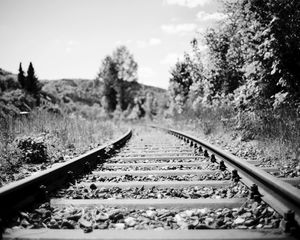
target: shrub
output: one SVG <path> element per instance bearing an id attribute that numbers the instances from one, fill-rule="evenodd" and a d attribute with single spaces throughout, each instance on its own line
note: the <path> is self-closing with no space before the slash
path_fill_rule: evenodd
<path id="1" fill-rule="evenodd" d="M 42 163 L 48 160 L 47 148 L 46 145 L 42 137 L 32 137 L 24 136 L 24 137 L 17 139 L 17 147 L 22 151 L 22 155 L 21 160 L 26 162 L 27 163 Z"/>

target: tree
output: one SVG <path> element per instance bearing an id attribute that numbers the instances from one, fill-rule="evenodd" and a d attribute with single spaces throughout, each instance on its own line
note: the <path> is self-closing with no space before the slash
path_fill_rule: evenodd
<path id="1" fill-rule="evenodd" d="M 136 92 L 131 90 L 136 86 L 137 78 L 137 71 L 138 65 L 135 61 L 133 56 L 125 46 L 120 46 L 112 53 L 112 58 L 116 66 L 117 74 L 117 79 L 115 87 L 116 88 L 118 105 L 123 112 L 128 106 L 134 102 L 134 97 L 136 96 Z"/>
<path id="2" fill-rule="evenodd" d="M 24 72 L 22 68 L 22 64 L 20 62 L 19 66 L 18 81 L 23 89 L 25 88 L 26 79 L 24 73 Z"/>
<path id="3" fill-rule="evenodd" d="M 101 65 L 97 78 L 100 81 L 104 82 L 103 94 L 105 98 L 107 109 L 110 112 L 114 112 L 117 108 L 122 111 L 126 110 L 130 105 L 134 103 L 134 98 L 136 95 L 139 88 L 139 84 L 137 82 L 137 68 L 138 66 L 133 57 L 133 56 L 125 46 L 121 46 L 116 49 L 112 54 L 112 56 L 106 56 Z"/>
<path id="4" fill-rule="evenodd" d="M 261 31 L 257 32 L 257 39 L 261 39 L 257 43 L 254 53 L 256 57 L 254 58 L 259 64 L 262 70 L 258 78 L 261 86 L 262 97 L 274 99 L 273 97 L 278 93 L 286 93 L 290 103 L 295 102 L 299 103 L 300 95 L 300 60 L 300 2 L 296 0 L 268 0 L 264 1 L 250 0 L 244 0 L 245 4 L 247 4 L 250 13 L 252 13 L 255 19 L 261 27 Z M 270 102 L 272 105 L 272 100 Z"/>
<path id="5" fill-rule="evenodd" d="M 210 70 L 210 82 L 212 87 L 212 91 L 213 95 L 222 94 L 222 93 L 226 94 L 233 93 L 234 90 L 238 88 L 243 80 L 243 70 L 242 72 L 243 61 L 241 45 L 241 39 L 237 32 L 237 28 L 234 22 L 229 22 L 226 26 L 222 25 L 222 27 L 218 29 L 210 29 L 207 33 L 205 37 L 206 43 L 208 47 L 212 66 Z"/>
<path id="6" fill-rule="evenodd" d="M 171 71 L 171 75 L 169 87 L 169 90 L 172 101 L 178 109 L 179 112 L 181 112 L 188 98 L 191 84 L 192 85 L 193 81 L 189 67 L 188 63 L 185 61 L 178 61 L 175 65 L 175 66 Z"/>
<path id="7" fill-rule="evenodd" d="M 31 62 L 30 63 L 27 72 L 26 84 L 26 88 L 28 92 L 34 94 L 32 95 L 37 95 L 40 91 L 41 90 L 41 86 L 39 82 L 37 77 L 35 75 L 35 71 Z"/>
<path id="8" fill-rule="evenodd" d="M 99 71 L 98 77 L 102 80 L 104 84 L 103 91 L 104 101 L 107 103 L 105 104 L 107 112 L 112 112 L 116 109 L 117 103 L 117 96 L 116 85 L 117 73 L 116 64 L 115 64 L 110 56 L 106 56 L 102 63 L 102 64 L 100 72 Z"/>
<path id="9" fill-rule="evenodd" d="M 157 114 L 157 110 L 158 106 L 157 100 L 154 95 L 153 92 L 149 91 L 147 92 L 145 92 L 145 101 L 143 105 L 143 109 L 144 107 L 146 117 L 151 120 L 153 119 L 153 116 Z"/>
<path id="10" fill-rule="evenodd" d="M 122 79 L 120 80 L 125 81 L 131 82 L 132 81 L 137 81 L 137 73 L 138 65 L 133 56 L 129 51 L 126 46 L 120 46 L 113 52 L 112 57 L 116 65 L 117 70 L 118 74 L 118 79 Z"/>

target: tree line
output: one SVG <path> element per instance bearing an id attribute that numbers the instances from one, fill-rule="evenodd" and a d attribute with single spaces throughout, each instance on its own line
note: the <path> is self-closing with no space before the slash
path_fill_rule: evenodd
<path id="1" fill-rule="evenodd" d="M 300 108 L 300 2 L 296 0 L 241 0 L 239 1 L 224 1 L 224 12 L 227 18 L 212 28 L 208 29 L 204 35 L 195 37 L 191 42 L 192 52 L 185 55 L 183 60 L 177 62 L 172 68 L 169 89 L 172 104 L 174 112 L 191 111 L 196 114 L 206 108 L 215 108 L 230 107 L 234 110 L 254 113 L 260 118 L 265 118 L 267 110 L 274 111 L 283 111 L 292 109 L 295 114 L 299 114 Z M 199 48 L 204 43 L 207 47 L 207 54 L 205 57 Z"/>

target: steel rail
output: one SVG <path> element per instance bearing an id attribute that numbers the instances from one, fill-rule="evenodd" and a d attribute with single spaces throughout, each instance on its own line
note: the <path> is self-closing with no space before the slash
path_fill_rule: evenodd
<path id="1" fill-rule="evenodd" d="M 129 130 L 120 137 L 103 145 L 89 151 L 84 154 L 61 164 L 57 165 L 26 178 L 6 185 L 0 188 L 0 204 L 1 208 L 0 213 L 0 218 L 4 219 L 7 217 L 12 216 L 14 212 L 37 202 L 47 199 L 49 193 L 57 189 L 65 183 L 70 181 L 77 176 L 91 171 L 93 167 L 102 162 L 114 152 L 116 148 L 123 146 L 128 139 L 132 136 L 132 130 Z"/>
<path id="2" fill-rule="evenodd" d="M 237 170 L 242 177 L 241 181 L 248 185 L 254 182 L 259 188 L 265 196 L 264 200 L 278 212 L 282 215 L 289 215 L 292 211 L 294 214 L 294 219 L 292 220 L 296 225 L 300 226 L 300 190 L 293 186 L 273 176 L 253 165 L 248 163 L 244 160 L 209 143 L 208 142 L 177 130 L 169 129 L 155 126 L 151 126 L 151 127 L 163 130 L 172 135 L 182 138 L 188 142 L 193 144 L 197 144 L 209 151 L 217 157 L 225 161 L 230 164 L 233 168 Z"/>
<path id="3" fill-rule="evenodd" d="M 56 229 L 44 229 L 10 229 L 3 235 L 3 239 L 26 239 L 30 240 L 35 239 L 45 240 L 72 239 L 126 239 L 157 239 L 188 239 L 192 240 L 201 239 L 244 239 L 296 239 L 289 234 L 282 233 L 281 229 L 247 230 L 232 229 L 188 230 L 165 230 L 161 231 L 153 230 L 131 230 L 121 231 L 108 229 L 104 230 L 93 229 L 93 231 L 85 234 L 82 229 L 78 230 Z M 100 205 L 106 207 L 114 207 L 121 208 L 125 207 L 129 209 L 144 209 L 151 206 L 156 209 L 161 208 L 176 209 L 207 208 L 239 208 L 244 205 L 248 199 L 244 198 L 215 199 L 211 198 L 207 199 L 202 198 L 192 199 L 131 199 L 127 197 L 123 199 L 103 199 L 99 198 L 93 199 L 82 199 L 54 198 L 48 199 L 51 207 L 58 208 L 62 208 L 71 206 L 80 207 L 88 207 L 93 209 Z M 176 185 L 181 184 L 189 186 L 196 184 L 201 184 L 205 182 L 174 181 L 148 182 L 134 182 L 136 181 L 115 183 L 111 182 L 92 182 L 97 187 L 105 185 L 107 187 L 117 186 L 124 187 L 132 186 L 136 184 L 144 186 L 153 184 L 164 185 L 164 188 L 171 184 Z M 75 185 L 82 186 L 86 186 L 91 187 L 91 183 L 86 183 L 85 181 Z M 105 163 L 104 165 L 109 164 L 113 166 L 125 166 L 126 164 L 110 163 Z M 203 156 L 205 163 L 211 164 L 209 158 L 207 158 L 208 154 L 204 154 L 205 158 Z M 143 174 L 147 171 L 129 171 L 128 174 L 134 173 Z M 205 186 L 209 182 L 216 185 L 222 181 L 213 181 L 206 181 Z M 196 142 L 189 144 L 198 150 Z M 244 176 L 245 174 L 239 171 L 243 181 L 245 181 Z M 151 170 L 147 173 L 159 173 L 158 169 L 152 172 Z M 114 174 L 107 171 L 102 176 Z M 232 169 L 231 165 L 226 163 L 227 169 Z M 121 175 L 128 171 L 116 171 Z M 212 151 L 202 145 L 211 155 Z M 126 165 L 135 165 L 140 164 L 131 162 Z M 179 136 L 176 132 L 168 132 L 172 134 Z M 88 171 L 94 175 L 97 174 L 93 171 Z M 101 176 L 101 172 L 98 170 L 97 175 Z M 218 158 L 222 158 L 214 152 Z M 176 170 L 172 173 L 178 172 L 180 170 Z M 193 140 L 189 139 L 188 144 Z M 161 173 L 167 171 L 160 170 Z M 184 137 L 180 135 L 181 140 Z M 100 163 L 94 159 L 94 162 Z M 187 141 L 187 136 L 184 141 Z M 201 170 L 194 170 L 198 172 Z"/>

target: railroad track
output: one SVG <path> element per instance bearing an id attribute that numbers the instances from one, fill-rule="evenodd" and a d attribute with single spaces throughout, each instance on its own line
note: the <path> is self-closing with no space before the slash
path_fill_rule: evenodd
<path id="1" fill-rule="evenodd" d="M 300 209 L 300 191 L 290 184 L 298 184 L 297 179 L 287 179 L 279 180 L 266 172 L 277 172 L 277 167 L 262 167 L 260 161 L 244 161 L 205 142 L 183 133 L 168 129 L 151 129 L 136 131 L 133 137 L 125 144 L 132 134 L 131 130 L 115 141 L 92 151 L 82 156 L 24 180 L 6 186 L 0 190 L 1 218 L 6 227 L 3 239 L 297 239 Z M 16 217 L 11 217 L 14 211 Z"/>

